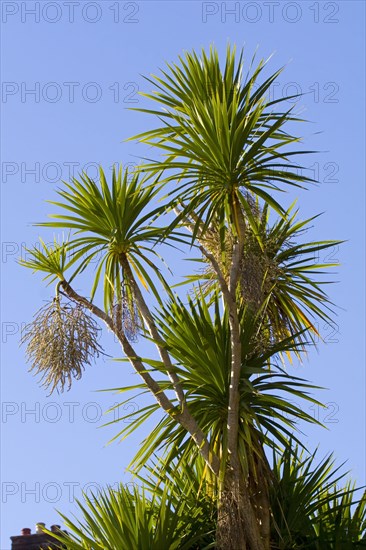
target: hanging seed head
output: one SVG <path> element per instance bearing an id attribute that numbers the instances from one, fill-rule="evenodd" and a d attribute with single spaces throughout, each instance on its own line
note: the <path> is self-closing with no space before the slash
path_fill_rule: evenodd
<path id="1" fill-rule="evenodd" d="M 132 290 L 128 282 L 124 280 L 121 285 L 121 291 L 119 296 L 111 309 L 111 316 L 117 329 L 123 331 L 127 339 L 131 342 L 137 342 L 138 338 L 140 322 L 140 316 Z"/>
<path id="2" fill-rule="evenodd" d="M 103 351 L 98 342 L 98 337 L 101 330 L 95 321 L 80 304 L 69 303 L 61 304 L 59 297 L 48 303 L 37 312 L 33 321 L 25 327 L 25 331 L 21 340 L 22 344 L 27 343 L 26 356 L 31 365 L 30 371 L 34 370 L 36 374 L 40 374 L 42 385 L 50 389 L 50 395 L 55 389 L 63 391 L 66 384 L 70 390 L 72 379 L 80 379 L 86 366 L 91 364 L 92 359 L 96 359 Z"/>

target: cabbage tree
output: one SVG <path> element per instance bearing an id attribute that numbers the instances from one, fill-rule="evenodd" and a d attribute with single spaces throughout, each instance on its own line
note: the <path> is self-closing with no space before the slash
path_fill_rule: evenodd
<path id="1" fill-rule="evenodd" d="M 301 149 L 300 138 L 289 131 L 302 122 L 292 109 L 285 108 L 287 97 L 271 102 L 268 92 L 281 71 L 264 78 L 265 62 L 250 63 L 245 76 L 243 54 L 229 48 L 223 64 L 214 48 L 199 55 L 189 52 L 175 64 L 168 64 L 161 74 L 147 79 L 156 89 L 146 97 L 156 102 L 156 108 L 139 109 L 158 118 L 158 126 L 136 137 L 139 141 L 164 152 L 162 159 L 146 159 L 132 174 L 121 168 L 108 179 L 101 167 L 99 182 L 83 174 L 60 187 L 51 220 L 37 225 L 68 232 L 69 238 L 31 249 L 22 264 L 45 275 L 49 282 L 56 282 L 55 298 L 31 322 L 24 336 L 31 364 L 52 391 L 79 377 L 93 355 L 99 352 L 93 319 L 99 319 L 116 335 L 125 357 L 141 377 L 141 389 L 151 393 L 155 402 L 140 411 L 133 429 L 158 410 L 164 413 L 131 466 L 137 474 L 142 465 L 163 448 L 172 461 L 203 460 L 202 478 L 214 485 L 217 496 L 216 548 L 263 550 L 271 546 L 272 518 L 270 495 L 275 480 L 265 452 L 268 447 L 279 451 L 285 448 L 299 421 L 315 421 L 290 398 L 311 400 L 310 385 L 284 370 L 285 362 L 304 353 L 318 338 L 317 320 L 331 321 L 332 309 L 320 276 L 331 264 L 320 265 L 315 258 L 318 250 L 334 246 L 335 241 L 304 242 L 304 235 L 312 220 L 301 220 L 293 205 L 289 209 L 278 203 L 278 192 L 312 184 L 295 159 L 308 152 Z M 187 274 L 188 306 L 167 283 L 161 254 L 167 247 L 192 253 L 203 268 L 199 273 Z M 83 271 L 94 272 L 90 289 L 78 292 L 75 282 Z M 156 347 L 156 356 L 142 358 L 137 339 L 144 339 Z"/>

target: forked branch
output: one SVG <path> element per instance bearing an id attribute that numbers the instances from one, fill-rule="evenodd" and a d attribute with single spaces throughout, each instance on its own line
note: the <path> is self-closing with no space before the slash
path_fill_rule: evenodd
<path id="1" fill-rule="evenodd" d="M 104 322 L 107 326 L 116 336 L 125 354 L 136 371 L 141 377 L 153 395 L 160 406 L 167 414 L 175 419 L 192 437 L 199 449 L 201 454 L 210 470 L 217 476 L 219 475 L 220 466 L 218 456 L 211 451 L 208 441 L 199 426 L 186 407 L 179 411 L 158 384 L 146 370 L 145 366 L 122 330 L 117 328 L 110 316 L 94 304 L 76 292 L 67 281 L 63 280 L 60 285 L 63 289 L 69 298 L 89 309 L 94 315 Z"/>

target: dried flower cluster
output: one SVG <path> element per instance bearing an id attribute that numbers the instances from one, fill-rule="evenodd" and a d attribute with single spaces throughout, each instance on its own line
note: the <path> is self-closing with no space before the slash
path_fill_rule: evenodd
<path id="1" fill-rule="evenodd" d="M 91 364 L 92 359 L 98 358 L 103 351 L 98 342 L 100 330 L 99 326 L 80 304 L 68 303 L 62 304 L 59 297 L 40 309 L 31 323 L 26 326 L 24 334 L 21 340 L 22 344 L 27 343 L 26 353 L 28 361 L 32 364 L 30 370 L 35 370 L 36 374 L 40 374 L 42 385 L 50 389 L 50 394 L 56 389 L 63 391 L 65 386 L 71 387 L 72 379 L 80 379 L 86 366 Z"/>
<path id="2" fill-rule="evenodd" d="M 240 283 L 241 293 L 245 303 L 251 306 L 256 310 L 259 309 L 271 291 L 273 285 L 278 278 L 279 270 L 277 263 L 271 256 L 270 251 L 270 243 L 264 240 L 265 250 L 261 250 L 255 236 L 249 231 L 247 231 L 244 247 L 244 253 L 241 260 L 240 277 Z"/>
<path id="3" fill-rule="evenodd" d="M 121 294 L 111 309 L 110 314 L 117 329 L 122 331 L 126 337 L 130 342 L 136 342 L 138 338 L 140 322 L 140 316 L 132 290 L 125 280 L 121 285 Z"/>
<path id="4" fill-rule="evenodd" d="M 262 251 L 255 236 L 248 226 L 245 236 L 243 255 L 240 262 L 240 291 L 245 303 L 250 306 L 255 310 L 259 309 L 271 290 L 272 286 L 278 275 L 279 270 L 276 262 L 267 251 L 270 247 L 270 242 L 265 242 L 266 250 Z M 210 232 L 209 237 L 205 240 L 204 245 L 215 258 L 222 271 L 224 277 L 228 282 L 232 260 L 232 254 L 234 243 L 234 238 L 231 232 L 227 230 L 225 236 L 225 242 L 224 247 L 221 246 L 219 233 Z M 216 274 L 212 266 L 209 263 L 206 272 L 206 277 L 209 279 L 208 284 L 216 280 Z"/>

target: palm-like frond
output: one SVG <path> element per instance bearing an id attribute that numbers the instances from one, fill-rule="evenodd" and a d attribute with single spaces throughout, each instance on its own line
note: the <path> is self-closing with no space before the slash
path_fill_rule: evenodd
<path id="1" fill-rule="evenodd" d="M 188 550 L 194 548 L 203 548 L 206 544 L 208 534 L 212 529 L 212 521 L 204 516 L 199 500 L 192 493 L 181 495 L 174 484 L 166 483 L 160 491 L 152 487 L 152 493 L 150 497 L 145 489 L 136 486 L 132 489 L 125 487 L 121 484 L 117 490 L 111 488 L 91 496 L 84 495 L 84 503 L 77 501 L 79 509 L 83 516 L 82 520 L 72 520 L 61 514 L 68 533 L 51 534 L 59 541 L 66 545 L 69 550 L 133 550 Z"/>
<path id="2" fill-rule="evenodd" d="M 235 63 L 235 48 L 228 47 L 224 68 L 220 63 L 217 51 L 212 47 L 208 56 L 203 50 L 200 58 L 194 51 L 179 58 L 180 64 L 168 64 L 162 75 L 146 79 L 158 89 L 152 93 L 143 95 L 157 102 L 163 110 L 135 109 L 158 116 L 163 125 L 132 138 L 162 149 L 166 158 L 160 162 L 151 162 L 142 166 L 142 170 L 154 173 L 160 170 L 172 170 L 173 174 L 167 175 L 165 181 L 175 180 L 179 182 L 172 194 L 187 203 L 182 215 L 195 211 L 201 232 L 206 230 L 214 216 L 224 219 L 235 228 L 238 205 L 247 199 L 247 193 L 260 197 L 282 213 L 282 208 L 267 191 L 290 185 L 301 186 L 313 180 L 299 173 L 299 167 L 289 159 L 300 151 L 293 146 L 300 140 L 283 129 L 286 124 L 299 120 L 288 111 L 277 111 L 275 105 L 289 98 L 272 101 L 268 98 L 268 90 L 282 70 L 276 72 L 260 83 L 260 78 L 265 65 L 263 60 L 243 80 L 243 51 Z"/>
<path id="3" fill-rule="evenodd" d="M 64 210 L 66 214 L 52 214 L 53 221 L 37 224 L 46 227 L 69 229 L 75 232 L 66 249 L 73 255 L 73 262 L 79 261 L 77 272 L 84 270 L 94 259 L 98 260 L 95 276 L 91 292 L 91 299 L 93 299 L 103 273 L 104 303 L 106 311 L 110 311 L 116 302 L 127 300 L 131 310 L 132 305 L 131 288 L 124 276 L 120 261 L 121 255 L 127 258 L 132 269 L 144 287 L 153 291 L 158 299 L 159 294 L 149 272 L 153 272 L 163 282 L 162 276 L 156 264 L 156 260 L 159 256 L 152 246 L 160 239 L 165 230 L 152 224 L 164 210 L 164 205 L 151 209 L 151 203 L 159 191 L 160 187 L 156 180 L 152 181 L 140 177 L 135 173 L 129 175 L 127 170 L 113 171 L 111 185 L 108 184 L 104 172 L 100 168 L 100 185 L 82 173 L 79 181 L 75 178 L 58 192 L 63 202 L 49 201 L 53 204 Z"/>
<path id="4" fill-rule="evenodd" d="M 316 515 L 313 519 L 313 525 L 315 533 L 314 539 L 317 545 L 317 550 L 323 548 L 336 548 L 341 546 L 343 550 L 352 550 L 356 548 L 366 548 L 366 493 L 365 491 L 359 500 L 355 496 L 355 486 L 349 481 L 344 488 L 340 489 L 336 487 L 332 487 L 324 499 L 320 502 Z"/>
<path id="5" fill-rule="evenodd" d="M 153 494 L 162 498 L 167 485 L 171 488 L 172 504 L 176 509 L 183 501 L 185 504 L 185 514 L 194 521 L 194 525 L 198 522 L 202 523 L 202 527 L 198 531 L 207 533 L 202 539 L 197 549 L 214 542 L 217 517 L 217 510 L 218 488 L 216 479 L 209 472 L 201 456 L 198 456 L 194 462 L 183 458 L 179 461 L 167 461 L 160 457 L 154 459 L 145 465 L 142 474 L 136 474 L 136 478 L 143 483 L 143 486 Z"/>
<path id="6" fill-rule="evenodd" d="M 245 304 L 257 311 L 261 308 L 269 326 L 271 336 L 275 341 L 296 334 L 299 342 L 305 344 L 303 329 L 308 330 L 307 335 L 315 343 L 318 339 L 317 321 L 332 323 L 332 304 L 323 287 L 330 282 L 321 279 L 329 268 L 336 267 L 337 263 L 319 263 L 316 257 L 320 250 L 325 250 L 339 244 L 344 241 L 331 241 L 301 242 L 302 235 L 308 231 L 310 224 L 317 216 L 304 220 L 297 220 L 298 211 L 294 211 L 294 202 L 287 210 L 284 217 L 280 217 L 270 226 L 270 207 L 266 204 L 261 211 L 258 203 L 251 208 L 251 219 L 245 232 L 243 256 L 241 260 L 240 295 Z M 220 228 L 212 223 L 210 228 L 202 242 L 203 246 L 214 256 L 226 278 L 231 266 L 233 241 L 230 234 L 229 228 L 225 228 L 225 250 L 220 250 Z M 187 277 L 187 282 L 203 284 L 206 290 L 216 292 L 220 290 L 216 274 L 209 262 L 205 260 L 209 265 L 205 273 Z"/>
<path id="7" fill-rule="evenodd" d="M 274 479 L 270 495 L 273 518 L 272 540 L 275 548 L 283 550 L 294 548 L 316 550 L 341 548 L 345 550 L 366 546 L 366 498 L 364 494 L 359 501 L 354 486 L 345 481 L 345 473 L 340 472 L 340 467 L 335 467 L 331 454 L 317 464 L 316 453 L 307 456 L 290 442 L 283 454 L 274 453 L 273 467 Z"/>
<path id="8" fill-rule="evenodd" d="M 227 422 L 231 356 L 229 323 L 227 314 L 221 315 L 218 299 L 215 300 L 213 317 L 202 296 L 185 306 L 178 298 L 170 300 L 157 318 L 166 346 L 176 363 L 175 368 L 180 377 L 190 411 L 211 442 L 212 450 L 225 462 L 226 458 Z M 300 420 L 314 422 L 313 418 L 291 400 L 302 399 L 313 402 L 307 391 L 313 387 L 303 380 L 283 373 L 276 363 L 278 353 L 297 348 L 293 338 L 288 338 L 261 350 L 258 341 L 258 322 L 247 310 L 243 310 L 241 317 L 242 358 L 240 418 L 239 436 L 242 465 L 244 472 L 254 468 L 253 457 L 258 451 L 259 444 L 284 445 Z M 164 417 L 151 432 L 133 461 L 138 471 L 155 452 L 165 446 L 170 449 L 170 460 L 187 453 L 196 458 L 198 450 L 182 428 L 170 417 Z M 158 409 L 156 405 L 148 405 L 134 415 L 134 422 L 117 435 L 122 438 Z M 146 365 L 156 370 L 163 370 L 160 362 L 145 360 Z M 272 363 L 272 371 L 267 370 L 268 362 Z M 160 382 L 166 390 L 167 382 Z"/>
<path id="9" fill-rule="evenodd" d="M 210 484 L 204 478 L 205 465 L 199 456 L 193 463 L 182 459 L 179 463 L 157 459 L 145 468 L 144 475 L 136 475 L 143 486 L 129 489 L 121 484 L 117 490 L 109 489 L 93 497 L 85 497 L 85 503 L 78 502 L 79 510 L 83 516 L 82 520 L 72 520 L 61 514 L 69 534 L 62 532 L 54 536 L 71 550 L 105 550 L 131 550 L 165 549 L 172 550 L 211 548 L 214 544 L 217 515 L 217 483 Z M 308 456 L 289 440 L 283 453 L 274 452 L 272 469 L 273 477 L 270 493 L 272 520 L 271 548 L 281 550 L 301 549 L 314 550 L 327 550 L 364 548 L 366 544 L 366 495 L 358 499 L 355 488 L 345 480 L 345 473 L 340 472 L 340 467 L 335 467 L 331 455 L 318 462 L 316 458 L 317 451 Z"/>
<path id="10" fill-rule="evenodd" d="M 43 280 L 50 279 L 49 284 L 58 279 L 63 279 L 65 271 L 67 270 L 70 265 L 70 261 L 68 257 L 68 242 L 64 241 L 59 242 L 55 237 L 54 240 L 53 245 L 47 245 L 40 237 L 39 239 L 41 246 L 35 246 L 31 249 L 25 249 L 28 257 L 19 259 L 19 264 L 23 266 L 31 269 L 35 272 L 38 271 L 47 273 Z"/>
<path id="11" fill-rule="evenodd" d="M 296 221 L 297 211 L 292 213 L 294 204 L 287 210 L 285 218 L 281 218 L 270 228 L 265 230 L 269 217 L 269 208 L 265 207 L 252 239 L 258 255 L 263 254 L 276 268 L 272 274 L 270 269 L 264 273 L 263 285 L 269 288 L 268 295 L 263 299 L 267 300 L 266 314 L 275 336 L 299 333 L 305 328 L 314 342 L 319 334 L 315 324 L 316 320 L 328 323 L 332 323 L 332 315 L 331 302 L 323 288 L 329 281 L 320 280 L 319 275 L 326 275 L 328 269 L 336 266 L 336 263 L 321 263 L 317 262 L 316 254 L 321 250 L 325 250 L 341 243 L 343 241 L 333 241 L 299 242 L 299 237 L 308 230 L 309 224 L 315 217 L 302 221 Z M 300 338 L 301 343 L 305 344 L 304 340 Z"/>

